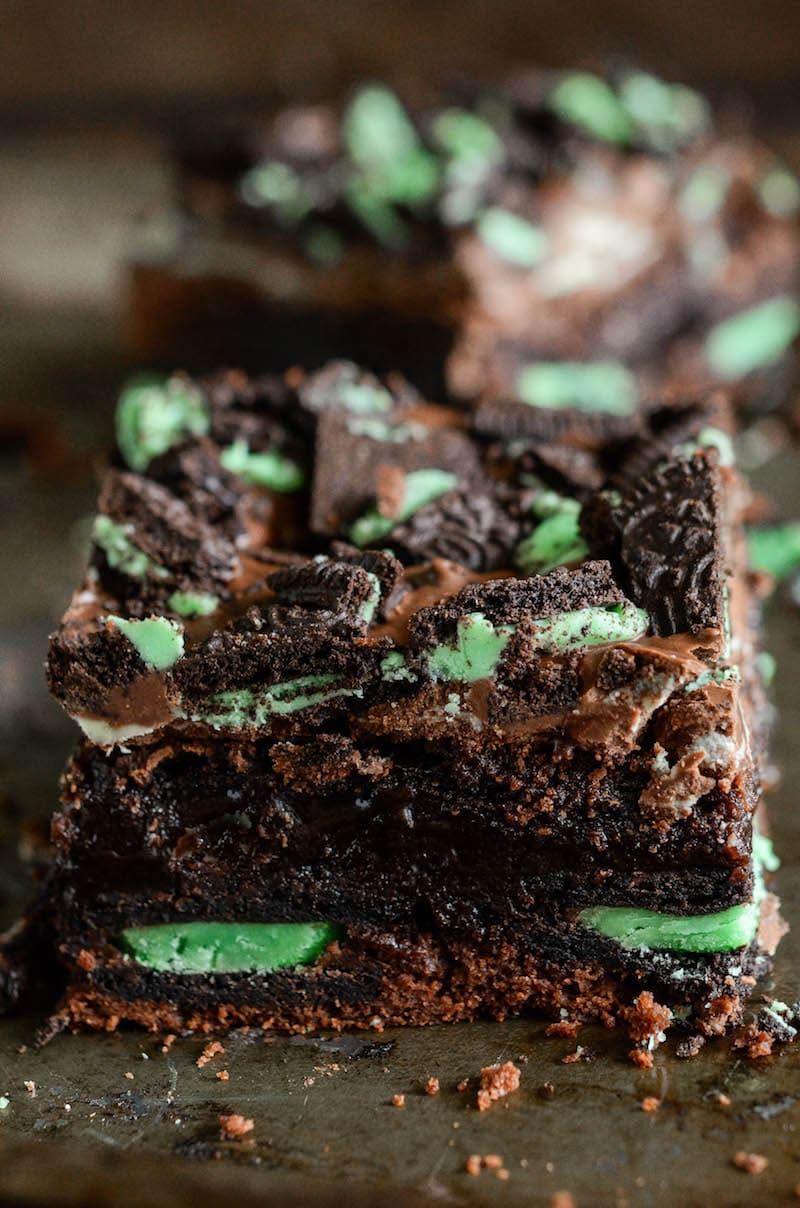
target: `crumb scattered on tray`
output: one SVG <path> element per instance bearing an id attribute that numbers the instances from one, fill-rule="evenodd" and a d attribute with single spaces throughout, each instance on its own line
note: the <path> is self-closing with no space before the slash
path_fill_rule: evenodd
<path id="1" fill-rule="evenodd" d="M 172 1047 L 176 1039 L 176 1034 L 168 1034 L 164 1037 L 161 1049 L 162 1054 L 168 1053 Z"/>
<path id="2" fill-rule="evenodd" d="M 36 1086 L 34 1081 L 30 1080 L 25 1080 L 23 1084 L 26 1090 L 32 1099 L 36 1097 Z"/>
<path id="3" fill-rule="evenodd" d="M 126 1071 L 124 1075 L 125 1079 L 128 1080 L 134 1080 L 134 1076 L 133 1072 L 129 1071 Z"/>
<path id="4" fill-rule="evenodd" d="M 700 1034 L 695 1034 L 679 1042 L 676 1048 L 676 1056 L 680 1059 L 690 1059 L 695 1057 L 705 1045 L 705 1037 Z"/>
<path id="5" fill-rule="evenodd" d="M 391 1102 L 392 1106 L 397 1107 L 403 1107 L 405 1104 L 405 1095 L 402 1093 L 398 1093 L 393 1096 Z"/>
<path id="6" fill-rule="evenodd" d="M 464 1093 L 468 1091 L 470 1086 L 470 1080 L 467 1078 L 463 1078 L 457 1083 L 456 1088 L 459 1093 Z"/>
<path id="7" fill-rule="evenodd" d="M 562 1058 L 562 1064 L 586 1063 L 594 1061 L 598 1054 L 593 1050 L 585 1046 L 578 1045 L 573 1053 L 568 1054 Z"/>
<path id="8" fill-rule="evenodd" d="M 730 1106 L 731 1100 L 729 1096 L 723 1092 L 720 1092 L 717 1097 L 717 1100 L 720 1106 L 726 1108 Z"/>
<path id="9" fill-rule="evenodd" d="M 222 1138 L 225 1139 L 235 1140 L 243 1137 L 254 1129 L 254 1123 L 253 1119 L 244 1117 L 243 1115 L 236 1113 L 219 1117 Z"/>
<path id="10" fill-rule="evenodd" d="M 484 1155 L 472 1154 L 466 1159 L 465 1166 L 466 1171 L 470 1176 L 475 1177 L 484 1169 L 493 1171 L 498 1179 L 505 1181 L 510 1178 L 510 1172 L 504 1166 L 502 1157 L 494 1152 Z"/>
<path id="11" fill-rule="evenodd" d="M 631 1061 L 640 1068 L 645 1069 L 651 1069 L 654 1063 L 653 1052 L 639 1048 L 634 1048 L 629 1051 L 628 1056 Z"/>
<path id="12" fill-rule="evenodd" d="M 555 1095 L 556 1091 L 555 1085 L 550 1081 L 545 1081 L 539 1089 L 538 1093 L 541 1098 L 548 1099 L 552 1098 Z"/>
<path id="13" fill-rule="evenodd" d="M 641 1104 L 642 1111 L 646 1113 L 654 1113 L 660 1108 L 661 1102 L 656 1096 L 646 1096 Z"/>
<path id="14" fill-rule="evenodd" d="M 566 1038 L 572 1038 L 576 1036 L 580 1025 L 579 1021 L 566 1019 L 549 1024 L 545 1031 L 545 1035 Z"/>
<path id="15" fill-rule="evenodd" d="M 227 1069 L 224 1069 L 216 1072 L 215 1076 L 218 1080 L 226 1082 L 229 1080 L 229 1073 Z"/>
<path id="16" fill-rule="evenodd" d="M 431 1076 L 426 1081 L 424 1089 L 426 1094 L 430 1096 L 438 1095 L 440 1091 L 440 1083 L 438 1078 Z"/>
<path id="17" fill-rule="evenodd" d="M 751 1175 L 760 1175 L 766 1170 L 769 1164 L 768 1158 L 764 1154 L 742 1151 L 738 1151 L 733 1158 L 733 1164 L 739 1169 Z"/>
<path id="18" fill-rule="evenodd" d="M 562 1190 L 557 1192 L 551 1197 L 550 1204 L 550 1208 L 576 1208 L 575 1199 L 569 1191 Z"/>
<path id="19" fill-rule="evenodd" d="M 477 1106 L 480 1111 L 487 1110 L 492 1102 L 504 1097 L 519 1088 L 520 1082 L 520 1070 L 513 1062 L 507 1061 L 500 1064 L 485 1067 L 481 1069 L 481 1084 L 477 1096 Z"/>
<path id="20" fill-rule="evenodd" d="M 218 1041 L 213 1041 L 205 1046 L 201 1054 L 197 1059 L 196 1064 L 198 1068 L 202 1068 L 212 1060 L 216 1055 L 224 1054 L 225 1050 L 223 1045 Z"/>

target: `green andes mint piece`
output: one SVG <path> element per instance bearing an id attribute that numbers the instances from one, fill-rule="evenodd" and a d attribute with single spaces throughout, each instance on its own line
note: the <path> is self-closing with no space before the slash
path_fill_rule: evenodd
<path id="1" fill-rule="evenodd" d="M 582 911 L 579 917 L 581 923 L 620 943 L 623 947 L 667 950 L 677 952 L 727 952 L 747 946 L 754 938 L 758 927 L 759 907 L 752 902 L 734 906 L 722 911 L 700 916 L 682 916 L 629 907 L 595 907 Z"/>
<path id="2" fill-rule="evenodd" d="M 600 77 L 592 73 L 581 72 L 562 76 L 551 93 L 550 100 L 554 110 L 561 117 L 600 139 L 614 144 L 625 144 L 631 140 L 634 130 L 634 126 L 626 109 L 612 88 Z"/>
<path id="3" fill-rule="evenodd" d="M 397 516 L 391 519 L 382 516 L 375 507 L 371 509 L 353 523 L 350 530 L 350 540 L 362 549 L 381 540 L 398 524 L 407 520 L 424 505 L 438 498 L 457 485 L 457 476 L 451 472 L 435 468 L 427 468 L 409 472 L 405 475 L 403 500 Z"/>
<path id="4" fill-rule="evenodd" d="M 481 613 L 477 612 L 458 618 L 455 644 L 435 646 L 428 654 L 428 667 L 433 678 L 459 682 L 473 682 L 491 677 L 507 644 L 515 629 L 514 625 L 503 625 L 496 627 Z"/>
<path id="5" fill-rule="evenodd" d="M 747 536 L 750 566 L 753 570 L 765 572 L 777 579 L 784 578 L 800 567 L 800 520 L 780 525 L 766 526 L 749 530 Z"/>
<path id="6" fill-rule="evenodd" d="M 501 259 L 519 268 L 530 268 L 537 264 L 547 253 L 547 237 L 542 229 L 512 212 L 498 207 L 494 207 L 483 211 L 476 220 L 476 231 L 480 239 Z"/>
<path id="7" fill-rule="evenodd" d="M 710 330 L 705 346 L 708 362 L 713 372 L 722 378 L 737 380 L 756 370 L 777 364 L 800 332 L 800 303 L 787 296 L 778 296 L 725 319 Z"/>
<path id="8" fill-rule="evenodd" d="M 133 525 L 120 525 L 104 514 L 100 514 L 95 517 L 92 530 L 92 540 L 103 553 L 110 567 L 132 578 L 144 578 L 148 576 L 161 579 L 168 578 L 170 572 L 139 548 L 131 539 L 131 535 L 134 531 Z"/>
<path id="9" fill-rule="evenodd" d="M 120 451 L 129 468 L 138 472 L 146 470 L 151 461 L 190 436 L 206 435 L 210 426 L 210 419 L 204 395 L 194 386 L 180 377 L 173 377 L 165 381 L 134 381 L 124 387 L 118 401 L 116 415 L 116 435 Z"/>
<path id="10" fill-rule="evenodd" d="M 638 388 L 633 374 L 619 362 L 536 362 L 526 366 L 519 373 L 516 384 L 519 400 L 531 406 L 552 410 L 575 409 L 588 413 L 599 413 L 624 417 L 632 415 L 635 411 L 638 398 Z"/>
<path id="11" fill-rule="evenodd" d="M 329 922 L 291 923 L 245 923 L 208 921 L 159 924 L 124 929 L 119 943 L 122 951 L 139 963 L 160 972 L 187 974 L 262 972 L 314 963 L 329 945 L 343 936 L 343 929 Z"/>
<path id="12" fill-rule="evenodd" d="M 175 622 L 165 617 L 152 617 L 141 620 L 127 620 L 119 616 L 111 615 L 106 619 L 133 644 L 145 664 L 150 668 L 157 671 L 166 670 L 182 657 L 184 648 L 184 637 L 182 628 Z"/>
<path id="13" fill-rule="evenodd" d="M 253 484 L 266 487 L 279 493 L 291 493 L 300 489 L 305 481 L 305 473 L 298 464 L 275 450 L 267 450 L 259 452 L 250 452 L 246 440 L 238 439 L 221 451 L 220 460 L 224 468 Z"/>
<path id="14" fill-rule="evenodd" d="M 204 617 L 212 614 L 219 605 L 219 597 L 212 593 L 188 592 L 175 592 L 168 598 L 168 605 L 171 610 L 184 617 L 190 618 L 197 617 Z"/>

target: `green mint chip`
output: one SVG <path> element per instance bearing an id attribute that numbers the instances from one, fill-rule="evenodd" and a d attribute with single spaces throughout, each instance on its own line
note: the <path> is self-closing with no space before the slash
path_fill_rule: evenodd
<path id="1" fill-rule="evenodd" d="M 165 617 L 153 617 L 141 620 L 128 620 L 118 616 L 111 615 L 106 619 L 127 638 L 137 650 L 144 663 L 152 670 L 161 671 L 166 670 L 182 657 L 184 648 L 184 637 L 182 628 L 175 622 Z"/>
<path id="2" fill-rule="evenodd" d="M 765 209 L 775 217 L 792 217 L 800 212 L 800 182 L 795 175 L 785 168 L 779 166 L 772 169 L 763 176 L 757 186 L 760 199 Z"/>
<path id="3" fill-rule="evenodd" d="M 438 498 L 457 485 L 457 476 L 450 472 L 435 468 L 412 471 L 405 475 L 403 500 L 398 515 L 392 519 L 382 516 L 376 507 L 372 508 L 354 522 L 350 530 L 350 540 L 362 549 L 381 540 L 398 524 L 407 520 L 424 505 Z"/>
<path id="4" fill-rule="evenodd" d="M 173 611 L 184 617 L 190 618 L 207 616 L 213 613 L 219 605 L 219 597 L 212 593 L 206 593 L 189 591 L 183 592 L 178 591 L 173 593 L 168 600 L 168 607 Z"/>
<path id="5" fill-rule="evenodd" d="M 556 495 L 556 505 L 544 515 L 532 533 L 518 545 L 515 554 L 516 565 L 526 575 L 546 573 L 558 566 L 583 561 L 588 555 L 589 551 L 580 531 L 579 521 L 581 506 L 577 500 Z M 555 492 L 542 492 L 550 498 Z M 534 511 L 538 511 L 534 502 Z"/>
<path id="6" fill-rule="evenodd" d="M 101 513 L 96 516 L 93 523 L 91 539 L 103 553 L 110 567 L 132 578 L 168 578 L 170 572 L 154 560 L 135 544 L 131 538 L 135 530 L 133 524 L 121 525 L 115 522 L 108 516 Z"/>
<path id="7" fill-rule="evenodd" d="M 694 222 L 705 222 L 719 212 L 723 205 L 731 182 L 730 174 L 724 169 L 711 163 L 697 167 L 689 178 L 680 195 L 679 206 L 685 217 Z"/>
<path id="8" fill-rule="evenodd" d="M 119 449 L 128 466 L 139 473 L 146 470 L 151 461 L 190 436 L 206 435 L 211 424 L 206 401 L 200 390 L 183 378 L 174 375 L 166 381 L 146 380 L 135 380 L 124 386 L 118 400 L 116 415 L 116 433 Z"/>
<path id="9" fill-rule="evenodd" d="M 490 123 L 478 115 L 462 109 L 451 107 L 438 114 L 433 125 L 433 134 L 436 141 L 452 160 L 482 165 L 499 159 L 503 152 L 502 142 Z"/>
<path id="10" fill-rule="evenodd" d="M 800 303 L 788 296 L 777 296 L 723 320 L 710 331 L 705 344 L 707 358 L 712 371 L 720 377 L 731 380 L 739 379 L 754 371 L 778 363 L 800 332 Z"/>
<path id="11" fill-rule="evenodd" d="M 800 520 L 779 525 L 767 526 L 750 529 L 747 534 L 750 566 L 754 570 L 764 572 L 779 580 L 788 576 L 800 567 Z"/>
<path id="12" fill-rule="evenodd" d="M 455 644 L 435 646 L 428 654 L 428 667 L 433 678 L 462 682 L 473 682 L 491 677 L 507 644 L 516 629 L 513 625 L 496 626 L 481 613 L 477 612 L 458 618 Z"/>
<path id="13" fill-rule="evenodd" d="M 245 439 L 239 438 L 221 451 L 220 460 L 223 467 L 250 483 L 266 487 L 280 493 L 290 493 L 298 490 L 304 485 L 305 477 L 303 469 L 294 461 L 275 450 L 267 450 L 259 452 L 251 452 Z"/>
<path id="14" fill-rule="evenodd" d="M 579 916 L 581 923 L 618 942 L 625 948 L 643 948 L 685 952 L 709 953 L 730 951 L 747 946 L 755 936 L 758 925 L 759 909 L 757 903 L 749 902 L 705 915 L 684 916 L 667 914 L 635 907 L 594 907 L 582 911 Z"/>
<path id="15" fill-rule="evenodd" d="M 604 141 L 616 144 L 625 144 L 631 140 L 634 130 L 633 124 L 627 110 L 611 87 L 600 77 L 592 73 L 580 72 L 563 76 L 552 91 L 550 100 L 554 111 L 562 118 Z"/>
<path id="16" fill-rule="evenodd" d="M 666 151 L 690 140 L 707 128 L 710 122 L 710 112 L 707 100 L 693 89 L 681 84 L 669 84 L 649 74 L 638 72 L 627 76 L 620 87 L 620 100 L 632 121 L 644 131 L 650 143 L 658 149 Z"/>
<path id="17" fill-rule="evenodd" d="M 547 249 L 547 237 L 541 228 L 508 210 L 494 207 L 483 211 L 476 220 L 476 230 L 479 237 L 497 256 L 516 267 L 525 268 L 533 267 L 545 256 Z"/>
<path id="18" fill-rule="evenodd" d="M 521 401 L 529 405 L 549 409 L 565 409 L 572 408 L 589 413 L 595 412 L 627 417 L 634 413 L 638 399 L 638 389 L 635 376 L 620 362 L 547 362 L 541 361 L 525 366 L 517 377 L 517 392 Z"/>

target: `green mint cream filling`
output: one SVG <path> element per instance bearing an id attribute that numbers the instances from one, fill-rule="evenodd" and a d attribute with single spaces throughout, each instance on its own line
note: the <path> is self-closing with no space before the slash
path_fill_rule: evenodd
<path id="1" fill-rule="evenodd" d="M 91 538 L 93 542 L 104 554 L 109 566 L 132 578 L 144 578 L 149 575 L 154 578 L 168 578 L 170 572 L 149 556 L 131 540 L 131 534 L 135 531 L 133 525 L 119 525 L 106 515 L 101 513 L 96 516 L 93 523 Z"/>
<path id="2" fill-rule="evenodd" d="M 268 488 L 280 493 L 291 493 L 301 488 L 306 480 L 303 469 L 294 461 L 273 449 L 251 453 L 245 440 L 238 439 L 221 451 L 220 460 L 224 468 L 240 476 L 247 482 Z"/>
<path id="3" fill-rule="evenodd" d="M 263 972 L 316 962 L 328 945 L 342 936 L 342 929 L 330 922 L 286 923 L 245 923 L 209 921 L 170 923 L 128 928 L 121 933 L 120 949 L 140 964 L 161 972 L 188 974 Z"/>
<path id="4" fill-rule="evenodd" d="M 611 361 L 585 362 L 542 362 L 531 363 L 521 369 L 516 382 L 517 393 L 521 401 L 531 406 L 552 410 L 575 409 L 589 413 L 601 413 L 625 417 L 634 413 L 638 397 L 638 388 L 633 374 L 619 362 Z"/>
<path id="5" fill-rule="evenodd" d="M 711 369 L 722 378 L 733 380 L 743 377 L 754 371 L 777 363 L 800 332 L 800 303 L 787 296 L 778 296 L 725 319 L 711 330 L 706 341 L 706 355 Z"/>
<path id="6" fill-rule="evenodd" d="M 330 674 L 315 675 L 311 674 L 291 681 L 280 682 L 263 689 L 240 688 L 218 693 L 209 699 L 207 712 L 190 714 L 191 720 L 204 722 L 216 729 L 261 726 L 273 715 L 287 715 L 339 697 L 352 696 L 361 697 L 364 691 L 359 688 L 335 687 L 336 677 Z"/>
<path id="7" fill-rule="evenodd" d="M 625 107 L 610 85 L 597 75 L 587 72 L 578 72 L 561 77 L 551 95 L 551 103 L 556 113 L 564 119 L 582 128 L 595 137 L 611 143 L 624 144 L 632 138 L 634 130 L 633 123 Z"/>
<path id="8" fill-rule="evenodd" d="M 385 537 L 395 525 L 406 521 L 420 508 L 451 490 L 457 485 L 457 476 L 451 472 L 435 468 L 414 470 L 405 475 L 403 498 L 398 515 L 391 519 L 382 516 L 376 507 L 371 508 L 354 522 L 350 530 L 350 539 L 356 545 L 362 548 L 369 546 Z"/>
<path id="9" fill-rule="evenodd" d="M 116 436 L 120 451 L 129 468 L 138 472 L 146 470 L 151 461 L 188 437 L 208 434 L 210 419 L 204 395 L 194 386 L 177 375 L 166 381 L 154 380 L 134 380 L 124 387 L 119 397 L 116 413 Z"/>
<path id="10" fill-rule="evenodd" d="M 647 632 L 649 622 L 647 612 L 626 601 L 620 604 L 605 606 L 593 606 L 532 620 L 530 630 L 541 650 L 546 653 L 560 653 L 602 643 L 632 640 Z M 467 682 L 473 682 L 491 677 L 510 638 L 517 631 L 514 624 L 495 625 L 481 613 L 477 612 L 458 618 L 455 642 L 434 647 L 427 656 L 429 670 L 434 679 Z"/>
<path id="11" fill-rule="evenodd" d="M 581 505 L 579 501 L 559 495 L 552 491 L 543 491 L 534 499 L 532 510 L 539 519 L 539 524 L 517 547 L 515 554 L 516 565 L 525 574 L 546 573 L 558 566 L 581 561 L 588 555 L 589 550 L 581 535 L 579 524 Z"/>
<path id="12" fill-rule="evenodd" d="M 630 949 L 641 948 L 700 953 L 727 952 L 748 946 L 756 936 L 759 922 L 760 904 L 765 892 L 763 871 L 776 871 L 779 865 L 770 840 L 755 830 L 753 840 L 753 857 L 755 869 L 755 887 L 753 900 L 705 915 L 683 916 L 631 907 L 594 907 L 583 910 L 579 916 L 580 922 Z"/>
<path id="13" fill-rule="evenodd" d="M 111 614 L 107 619 L 133 644 L 143 661 L 150 669 L 158 671 L 166 670 L 182 657 L 184 647 L 183 629 L 175 622 L 165 617 L 153 617 L 140 620 L 129 620 Z"/>

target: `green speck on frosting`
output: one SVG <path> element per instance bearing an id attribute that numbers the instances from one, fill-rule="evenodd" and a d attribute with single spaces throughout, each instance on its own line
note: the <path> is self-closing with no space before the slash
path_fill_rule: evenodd
<path id="1" fill-rule="evenodd" d="M 784 524 L 754 528 L 749 530 L 747 536 L 750 566 L 753 570 L 765 572 L 777 579 L 783 578 L 800 568 L 800 520 Z"/>
<path id="2" fill-rule="evenodd" d="M 723 205 L 730 183 L 730 176 L 726 169 L 713 164 L 705 164 L 696 168 L 689 178 L 680 196 L 679 205 L 682 213 L 693 222 L 703 222 L 714 216 Z"/>
<path id="3" fill-rule="evenodd" d="M 433 125 L 433 135 L 437 142 L 450 157 L 462 166 L 466 163 L 483 165 L 500 157 L 503 151 L 502 142 L 489 122 L 478 115 L 462 109 L 451 107 L 438 114 Z"/>
<path id="4" fill-rule="evenodd" d="M 497 256 L 516 267 L 525 268 L 533 267 L 543 258 L 547 250 L 547 237 L 542 229 L 511 211 L 498 207 L 491 207 L 480 213 L 475 223 L 478 236 Z"/>
<path id="5" fill-rule="evenodd" d="M 620 87 L 620 100 L 633 122 L 644 131 L 650 143 L 661 150 L 668 150 L 689 140 L 708 127 L 710 117 L 708 103 L 698 92 L 684 85 L 667 83 L 648 73 L 639 72 L 628 75 Z"/>
<path id="6" fill-rule="evenodd" d="M 207 593 L 188 591 L 184 592 L 176 591 L 168 598 L 168 608 L 186 618 L 209 616 L 216 610 L 219 604 L 219 597 L 212 593 Z"/>
<path id="7" fill-rule="evenodd" d="M 353 414 L 366 415 L 391 411 L 393 404 L 392 396 L 386 388 L 379 386 L 357 381 L 343 380 L 335 389 L 335 400 L 337 404 Z"/>
<path id="8" fill-rule="evenodd" d="M 125 929 L 120 938 L 120 949 L 140 964 L 160 972 L 187 974 L 266 972 L 315 962 L 329 944 L 342 937 L 342 928 L 328 922 L 290 923 L 247 923 L 210 921 L 165 923 Z"/>
<path id="9" fill-rule="evenodd" d="M 800 303 L 787 296 L 778 296 L 725 319 L 712 329 L 706 340 L 706 353 L 711 370 L 721 377 L 733 380 L 743 377 L 753 371 L 777 363 L 800 332 Z"/>
<path id="10" fill-rule="evenodd" d="M 520 400 L 529 405 L 549 409 L 575 408 L 582 411 L 624 416 L 634 414 L 638 396 L 638 388 L 633 374 L 618 361 L 600 362 L 536 362 L 523 367 L 517 379 L 517 392 Z"/>
<path id="11" fill-rule="evenodd" d="M 104 514 L 98 514 L 95 518 L 92 529 L 92 540 L 104 554 L 109 566 L 132 578 L 143 578 L 149 575 L 154 578 L 167 578 L 170 572 L 159 564 L 136 545 L 131 539 L 131 534 L 135 531 L 133 525 L 120 525 Z"/>
<path id="12" fill-rule="evenodd" d="M 592 73 L 580 72 L 563 76 L 556 85 L 551 95 L 551 104 L 558 115 L 598 138 L 611 143 L 624 144 L 631 139 L 633 132 L 633 123 L 624 105 L 610 86 L 600 77 Z"/>
<path id="13" fill-rule="evenodd" d="M 731 951 L 748 945 L 755 936 L 758 924 L 759 908 L 756 902 L 748 902 L 706 915 L 682 916 L 631 907 L 595 907 L 584 910 L 579 916 L 581 923 L 620 943 L 624 948 L 637 948 L 664 949 L 681 952 L 718 952 Z"/>
<path id="14" fill-rule="evenodd" d="M 765 174 L 758 183 L 758 191 L 762 204 L 768 212 L 777 217 L 791 217 L 800 212 L 800 182 L 795 175 L 785 168 L 778 165 Z"/>
<path id="15" fill-rule="evenodd" d="M 390 519 L 382 516 L 376 508 L 372 508 L 354 522 L 350 530 L 350 539 L 355 545 L 364 548 L 382 539 L 396 524 L 404 522 L 423 506 L 439 497 L 457 485 L 457 476 L 450 472 L 435 468 L 412 471 L 405 476 L 403 500 L 397 517 Z"/>
<path id="16" fill-rule="evenodd" d="M 344 116 L 343 137 L 351 158 L 357 169 L 347 190 L 350 203 L 367 226 L 384 242 L 395 243 L 403 229 L 390 204 L 415 205 L 431 200 L 439 185 L 439 168 L 435 157 L 420 144 L 414 126 L 396 95 L 384 86 L 373 85 L 362 89 L 354 98 Z"/>
<path id="17" fill-rule="evenodd" d="M 581 505 L 577 500 L 564 497 L 550 491 L 545 491 L 533 502 L 533 511 L 542 518 L 534 531 L 518 545 L 515 554 L 516 566 L 526 574 L 545 573 L 557 566 L 582 561 L 588 554 L 588 548 L 580 533 L 579 520 Z"/>
<path id="18" fill-rule="evenodd" d="M 208 711 L 201 714 L 192 714 L 190 719 L 204 722 L 216 729 L 237 728 L 253 726 L 260 727 L 273 715 L 287 715 L 341 697 L 350 696 L 361 697 L 364 691 L 359 688 L 335 687 L 336 680 L 333 674 L 311 674 L 296 679 L 275 684 L 263 689 L 240 688 L 218 693 L 210 698 Z"/>
<path id="19" fill-rule="evenodd" d="M 133 644 L 145 664 L 150 668 L 157 671 L 166 670 L 182 657 L 184 647 L 184 635 L 180 625 L 166 617 L 152 617 L 140 620 L 129 620 L 111 614 L 107 619 Z"/>
<path id="20" fill-rule="evenodd" d="M 428 654 L 428 665 L 433 678 L 463 682 L 472 682 L 491 677 L 504 650 L 515 629 L 513 625 L 494 626 L 482 613 L 477 612 L 458 618 L 455 644 L 435 646 Z"/>
<path id="21" fill-rule="evenodd" d="M 270 449 L 259 452 L 251 452 L 245 439 L 239 438 L 221 451 L 220 461 L 227 470 L 240 476 L 248 482 L 269 488 L 279 493 L 289 493 L 299 490 L 305 482 L 304 470 L 294 461 L 275 450 Z"/>
<path id="22" fill-rule="evenodd" d="M 119 397 L 116 413 L 116 435 L 120 451 L 129 468 L 139 472 L 144 471 L 153 459 L 161 455 L 190 436 L 204 435 L 209 431 L 210 421 L 206 402 L 202 393 L 193 385 L 180 377 L 175 376 L 165 381 L 132 381 L 124 387 Z"/>

